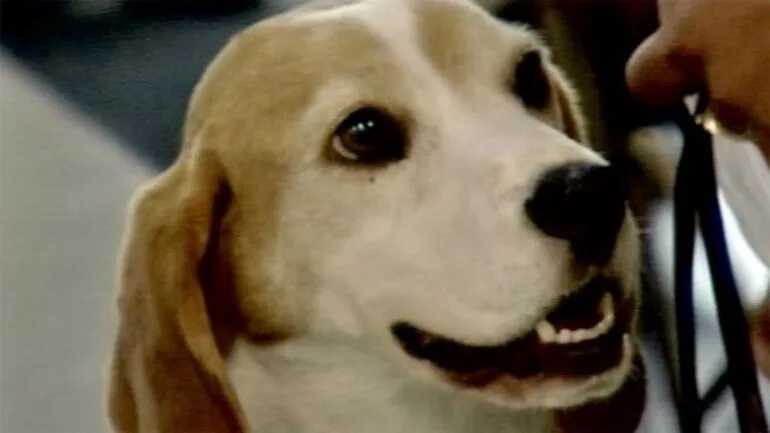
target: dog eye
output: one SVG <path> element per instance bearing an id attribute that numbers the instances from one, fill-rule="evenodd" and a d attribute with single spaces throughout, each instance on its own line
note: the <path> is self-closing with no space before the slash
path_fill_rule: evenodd
<path id="1" fill-rule="evenodd" d="M 405 158 L 406 148 L 404 131 L 400 123 L 387 113 L 375 108 L 367 107 L 358 110 L 349 115 L 337 128 L 331 146 L 335 153 L 346 160 L 367 163 L 379 163 L 399 160 Z"/>
<path id="2" fill-rule="evenodd" d="M 542 110 L 548 107 L 551 97 L 551 85 L 543 65 L 540 53 L 536 51 L 529 51 L 519 61 L 516 67 L 513 85 L 513 91 L 520 99 L 525 106 L 537 110 Z"/>

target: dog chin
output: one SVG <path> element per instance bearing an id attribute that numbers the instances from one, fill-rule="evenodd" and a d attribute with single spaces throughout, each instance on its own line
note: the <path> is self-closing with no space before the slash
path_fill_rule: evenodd
<path id="1" fill-rule="evenodd" d="M 502 377 L 482 389 L 470 391 L 476 396 L 496 405 L 516 409 L 564 409 L 581 406 L 590 402 L 605 399 L 610 397 L 620 390 L 623 385 L 633 373 L 635 349 L 627 333 L 623 345 L 623 357 L 618 365 L 603 372 L 584 377 L 576 377 L 546 376 L 527 379 L 521 379 L 513 377 Z"/>

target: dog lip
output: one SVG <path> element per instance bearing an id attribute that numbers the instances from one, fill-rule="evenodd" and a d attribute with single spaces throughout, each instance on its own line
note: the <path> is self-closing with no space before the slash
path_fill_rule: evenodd
<path id="1" fill-rule="evenodd" d="M 617 366 L 623 359 L 623 347 L 630 316 L 626 303 L 612 304 L 611 322 L 608 326 L 607 297 L 619 300 L 617 282 L 603 278 L 596 278 L 563 300 L 551 310 L 535 328 L 522 337 L 494 346 L 471 346 L 421 329 L 406 322 L 398 322 L 391 327 L 392 334 L 406 353 L 419 360 L 431 363 L 451 379 L 464 385 L 478 387 L 504 375 L 514 376 L 520 379 L 538 375 L 575 377 L 597 374 Z M 557 337 L 547 342 L 542 339 L 542 325 L 547 319 L 554 332 L 566 332 L 573 337 L 560 341 Z M 587 311 L 586 317 L 580 317 L 580 309 Z M 580 328 L 589 325 L 594 326 L 589 330 Z M 591 338 L 577 338 L 586 336 L 589 331 Z"/>

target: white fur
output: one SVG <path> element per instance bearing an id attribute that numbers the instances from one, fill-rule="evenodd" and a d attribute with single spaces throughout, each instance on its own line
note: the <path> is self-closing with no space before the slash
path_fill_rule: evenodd
<path id="1" fill-rule="evenodd" d="M 530 433 L 551 431 L 553 419 L 545 411 L 529 410 L 517 411 L 489 404 L 467 395 L 435 387 L 404 374 L 400 366 L 392 364 L 378 354 L 380 349 L 374 345 L 329 336 L 292 341 L 277 348 L 262 350 L 248 344 L 240 343 L 234 353 L 230 375 L 254 432 L 289 433 L 356 433 L 360 432 L 379 433 L 419 432 L 424 433 L 496 433 L 502 430 L 512 433 Z"/>

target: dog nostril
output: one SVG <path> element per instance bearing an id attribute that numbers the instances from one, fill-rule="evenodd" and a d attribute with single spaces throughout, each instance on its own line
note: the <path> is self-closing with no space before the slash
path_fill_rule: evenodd
<path id="1" fill-rule="evenodd" d="M 624 218 L 627 195 L 625 184 L 613 167 L 582 163 L 570 163 L 550 169 L 544 173 L 538 181 L 533 194 L 525 203 L 525 211 L 531 221 L 545 234 L 570 241 L 577 260 L 591 262 L 602 262 L 608 260 Z"/>

